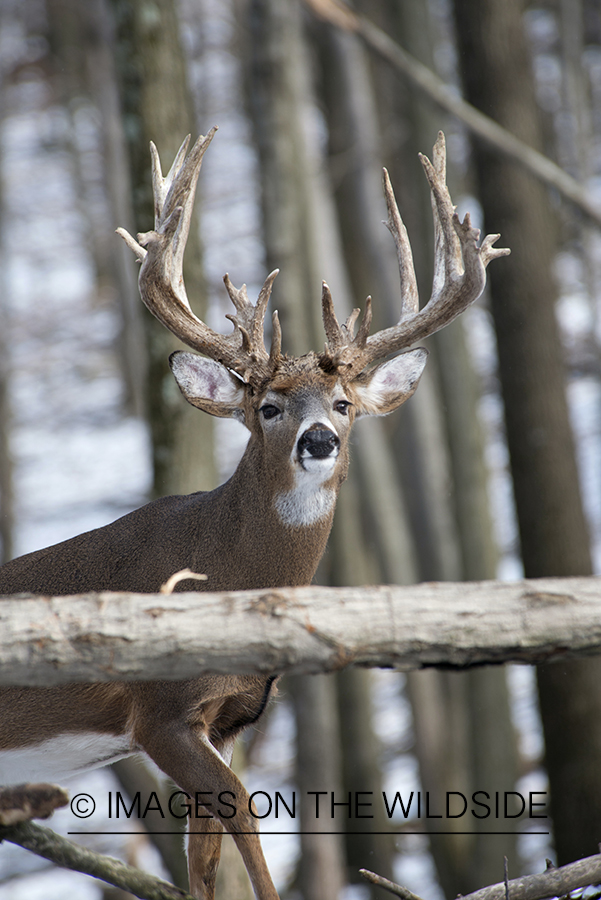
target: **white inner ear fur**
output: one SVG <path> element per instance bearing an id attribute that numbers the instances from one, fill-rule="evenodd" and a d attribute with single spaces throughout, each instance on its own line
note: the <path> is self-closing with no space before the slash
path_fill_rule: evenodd
<path id="1" fill-rule="evenodd" d="M 358 415 L 383 415 L 389 413 L 398 407 L 414 393 L 426 363 L 428 352 L 423 347 L 402 354 L 374 368 L 369 374 L 368 380 L 364 383 L 353 383 L 358 401 Z"/>
<path id="2" fill-rule="evenodd" d="M 244 397 L 244 389 L 242 383 L 224 366 L 216 361 L 183 351 L 173 354 L 170 360 L 171 368 L 178 384 L 184 395 L 190 399 L 207 400 L 217 404 L 224 404 L 230 407 L 241 407 Z"/>

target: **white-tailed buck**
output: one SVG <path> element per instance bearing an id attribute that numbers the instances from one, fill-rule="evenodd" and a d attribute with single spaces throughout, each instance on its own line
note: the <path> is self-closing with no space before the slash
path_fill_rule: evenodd
<path id="1" fill-rule="evenodd" d="M 177 589 L 212 591 L 302 585 L 311 582 L 330 532 L 338 492 L 347 472 L 349 432 L 357 416 L 389 414 L 413 394 L 426 362 L 426 351 L 418 348 L 381 362 L 449 323 L 482 294 L 488 262 L 510 251 L 492 248 L 498 236 L 488 236 L 478 248 L 479 232 L 456 216 L 445 182 L 445 151 L 442 133 L 434 147 L 433 162 L 421 158 L 431 189 L 436 229 L 435 274 L 431 300 L 420 310 L 409 242 L 386 173 L 384 182 L 390 229 L 396 243 L 400 269 L 402 302 L 399 324 L 370 336 L 370 299 L 355 335 L 356 310 L 339 326 L 328 287 L 323 283 L 322 306 L 327 342 L 323 351 L 292 359 L 282 353 L 278 317 L 274 312 L 270 352 L 264 347 L 264 317 L 276 271 L 267 277 L 255 305 L 225 277 L 226 287 L 235 309 L 232 332 L 224 336 L 209 329 L 190 310 L 182 277 L 182 263 L 202 157 L 214 134 L 199 138 L 186 159 L 188 140 L 182 146 L 168 175 L 163 178 L 156 149 L 152 146 L 155 230 L 134 238 L 120 232 L 142 263 L 138 284 L 145 305 L 171 332 L 204 357 L 185 352 L 173 353 L 170 364 L 182 393 L 191 404 L 213 415 L 238 418 L 250 430 L 250 442 L 231 480 L 211 492 L 161 498 L 107 526 L 13 561 L 0 568 L 0 595 L 23 591 L 54 596 L 108 590 L 155 593 L 178 569 L 207 574 L 207 582 L 183 581 Z M 8 688 L 0 691 L 0 783 L 14 783 L 40 777 L 57 779 L 71 771 L 143 751 L 192 798 L 199 792 L 233 791 L 237 799 L 237 815 L 215 803 L 209 810 L 217 818 L 191 819 L 188 850 L 191 891 L 197 897 L 212 898 L 223 825 L 234 837 L 259 900 L 278 898 L 261 850 L 256 820 L 246 812 L 248 796 L 229 766 L 235 736 L 263 713 L 276 678 L 204 676 L 184 682 L 81 684 L 45 688 Z"/>

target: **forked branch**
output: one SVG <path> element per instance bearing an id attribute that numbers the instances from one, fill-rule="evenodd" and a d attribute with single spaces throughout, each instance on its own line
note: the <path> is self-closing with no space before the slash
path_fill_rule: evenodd
<path id="1" fill-rule="evenodd" d="M 546 872 L 522 877 L 483 888 L 463 896 L 460 900 L 504 900 L 508 895 L 511 900 L 545 900 L 552 897 L 562 897 L 577 889 L 601 883 L 601 854 L 597 854 L 557 868 L 548 861 Z M 359 873 L 369 882 L 383 888 L 403 900 L 422 900 L 406 888 L 362 868 Z"/>

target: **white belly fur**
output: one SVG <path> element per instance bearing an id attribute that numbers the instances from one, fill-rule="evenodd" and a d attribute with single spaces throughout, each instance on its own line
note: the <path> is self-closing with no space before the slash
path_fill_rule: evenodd
<path id="1" fill-rule="evenodd" d="M 128 755 L 133 752 L 130 737 L 126 735 L 118 736 L 94 733 L 65 734 L 37 744 L 18 749 L 0 751 L 0 785 L 5 785 L 36 781 L 55 781 L 79 771 L 104 765 Z"/>

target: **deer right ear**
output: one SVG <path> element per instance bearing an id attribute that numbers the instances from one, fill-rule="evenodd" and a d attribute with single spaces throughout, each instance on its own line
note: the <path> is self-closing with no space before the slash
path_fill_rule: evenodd
<path id="1" fill-rule="evenodd" d="M 245 394 L 243 382 L 229 371 L 224 365 L 211 359 L 183 351 L 172 352 L 169 360 L 171 369 L 182 393 L 188 402 L 194 406 L 212 415 L 222 417 L 232 417 L 244 421 L 243 403 Z"/>

